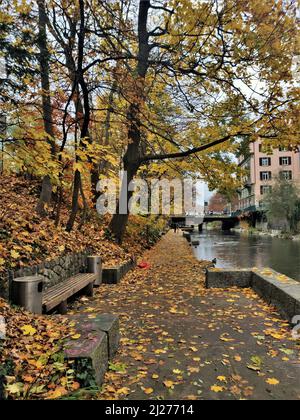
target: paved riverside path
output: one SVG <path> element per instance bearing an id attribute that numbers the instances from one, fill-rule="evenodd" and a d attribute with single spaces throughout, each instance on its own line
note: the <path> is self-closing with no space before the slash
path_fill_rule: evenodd
<path id="1" fill-rule="evenodd" d="M 87 302 L 81 302 L 77 309 L 93 316 L 98 312 L 110 312 L 120 315 L 122 338 L 121 346 L 98 399 L 151 399 L 155 400 L 182 399 L 210 399 L 214 400 L 233 399 L 300 399 L 300 341 L 293 339 L 287 323 L 279 317 L 275 310 L 269 307 L 250 290 L 205 290 L 204 285 L 204 264 L 196 261 L 189 246 L 180 233 L 176 234 L 169 232 L 158 245 L 144 255 L 143 260 L 152 264 L 149 270 L 137 269 L 126 276 L 118 286 L 104 285 L 99 288 L 95 297 Z"/>

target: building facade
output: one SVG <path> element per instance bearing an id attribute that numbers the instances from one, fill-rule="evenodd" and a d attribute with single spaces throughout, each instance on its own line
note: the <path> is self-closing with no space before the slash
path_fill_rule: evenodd
<path id="1" fill-rule="evenodd" d="M 240 166 L 247 171 L 248 174 L 243 181 L 243 187 L 239 191 L 239 201 L 235 210 L 246 211 L 252 211 L 259 210 L 262 206 L 265 195 L 272 191 L 272 184 L 277 177 L 283 177 L 288 180 L 294 181 L 300 184 L 300 153 L 281 148 L 276 150 L 268 151 L 260 140 L 250 144 L 250 154 L 245 158 L 240 158 Z"/>

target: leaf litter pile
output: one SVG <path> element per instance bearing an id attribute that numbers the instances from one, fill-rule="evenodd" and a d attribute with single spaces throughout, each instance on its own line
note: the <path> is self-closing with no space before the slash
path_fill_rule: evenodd
<path id="1" fill-rule="evenodd" d="M 208 263 L 196 261 L 187 243 L 180 234 L 168 233 L 159 244 L 143 256 L 143 262 L 147 262 L 147 269 L 142 262 L 139 268 L 128 274 L 121 284 L 115 286 L 103 285 L 98 289 L 96 296 L 87 302 L 85 298 L 73 307 L 73 312 L 99 313 L 110 312 L 120 315 L 122 336 L 120 349 L 107 374 L 102 392 L 98 394 L 98 399 L 151 399 L 155 400 L 178 399 L 300 399 L 300 341 L 293 338 L 289 324 L 281 318 L 274 308 L 270 307 L 250 289 L 208 290 L 204 289 L 204 269 Z"/>
<path id="2" fill-rule="evenodd" d="M 2 390 L 2 398 L 17 399 L 52 399 L 59 398 L 78 389 L 80 384 L 76 382 L 74 371 L 64 360 L 62 349 L 63 340 L 76 334 L 71 325 L 69 325 L 63 317 L 54 316 L 35 316 L 20 309 L 11 308 L 4 300 L 0 299 L 0 314 L 6 321 L 5 328 L 2 322 L 1 335 L 5 334 L 5 340 L 0 341 L 0 382 L 5 384 Z"/>
<path id="3" fill-rule="evenodd" d="M 66 253 L 79 252 L 89 249 L 101 256 L 104 264 L 109 265 L 115 265 L 129 260 L 134 256 L 141 254 L 148 245 L 146 239 L 140 235 L 144 227 L 138 218 L 133 218 L 131 230 L 126 237 L 122 247 L 111 241 L 107 234 L 107 227 L 109 222 L 106 218 L 101 219 L 91 210 L 90 218 L 79 230 L 77 225 L 75 230 L 69 233 L 64 229 L 68 218 L 70 202 L 65 201 L 62 210 L 60 227 L 55 227 L 55 215 L 49 210 L 49 218 L 40 218 L 35 212 L 38 195 L 38 183 L 34 181 L 28 181 L 21 177 L 5 176 L 1 178 L 0 193 L 1 208 L 0 213 L 0 273 L 8 269 L 18 269 L 24 266 L 35 265 Z"/>

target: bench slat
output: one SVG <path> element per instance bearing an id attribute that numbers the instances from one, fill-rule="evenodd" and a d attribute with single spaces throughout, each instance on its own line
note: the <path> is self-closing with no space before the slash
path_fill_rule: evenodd
<path id="1" fill-rule="evenodd" d="M 83 274 L 79 274 L 51 288 L 43 294 L 43 307 L 45 312 L 47 312 L 58 306 L 61 303 L 65 301 L 92 283 L 97 279 L 97 275 L 90 273 Z"/>
<path id="2" fill-rule="evenodd" d="M 69 283 L 62 286 L 63 287 L 56 288 L 55 286 L 55 290 L 52 290 L 52 289 L 45 293 L 44 301 L 48 301 L 57 296 L 61 295 L 70 290 L 70 288 L 75 288 L 78 284 L 79 286 L 84 283 L 86 282 L 79 281 L 81 282 L 76 281 L 76 282 Z"/>
<path id="3" fill-rule="evenodd" d="M 52 297 L 62 293 L 70 289 L 70 284 L 73 288 L 74 287 L 78 284 L 84 283 L 85 281 L 86 280 L 82 278 L 76 279 L 78 278 L 71 278 L 66 281 L 64 281 L 64 282 L 52 287 L 52 288 L 45 292 L 45 300 L 48 300 L 52 298 Z M 90 282 L 90 280 L 87 281 Z"/>
<path id="4" fill-rule="evenodd" d="M 89 275 L 83 274 L 85 275 L 80 275 L 70 278 L 62 283 L 59 284 L 53 287 L 44 293 L 43 301 L 46 302 L 54 297 L 59 296 L 65 293 L 65 292 L 72 293 L 72 289 L 76 289 L 79 287 L 84 287 L 91 283 L 93 281 L 94 281 L 95 276 L 92 274 L 87 274 Z"/>

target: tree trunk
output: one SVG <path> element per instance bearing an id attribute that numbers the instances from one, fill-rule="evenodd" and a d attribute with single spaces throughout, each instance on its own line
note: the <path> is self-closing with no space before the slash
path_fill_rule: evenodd
<path id="1" fill-rule="evenodd" d="M 45 0 L 38 0 L 39 20 L 39 33 L 38 42 L 40 51 L 39 56 L 40 72 L 42 92 L 42 105 L 44 125 L 44 129 L 48 136 L 47 140 L 50 145 L 52 156 L 55 156 L 55 148 L 54 133 L 50 92 L 50 79 L 49 52 L 47 46 L 47 35 L 46 28 L 47 20 L 45 8 Z M 49 207 L 51 203 L 52 193 L 52 187 L 50 175 L 46 175 L 43 180 L 42 187 L 38 204 L 36 210 L 38 214 L 44 217 L 47 213 L 47 207 Z"/>
<path id="2" fill-rule="evenodd" d="M 110 143 L 111 115 L 113 111 L 114 97 L 115 92 L 117 88 L 117 82 L 118 81 L 114 80 L 110 92 L 108 100 L 108 107 L 105 120 L 104 126 L 103 145 L 107 147 Z M 93 165 L 91 176 L 91 180 L 93 199 L 94 203 L 96 203 L 98 199 L 101 195 L 101 190 L 99 193 L 97 190 L 97 185 L 99 181 L 99 175 L 105 172 L 109 166 L 108 162 L 104 159 L 101 161 Z"/>
<path id="3" fill-rule="evenodd" d="M 73 192 L 72 201 L 72 207 L 70 216 L 67 224 L 66 231 L 71 232 L 74 226 L 78 210 L 79 205 L 78 200 L 80 191 L 81 183 L 81 173 L 77 170 L 75 171 L 74 180 Z"/>
<path id="4" fill-rule="evenodd" d="M 131 143 L 128 148 L 126 155 L 124 157 L 124 170 L 126 173 L 126 181 L 123 180 L 120 194 L 120 198 L 125 197 L 122 203 L 119 202 L 117 208 L 117 213 L 113 217 L 111 221 L 110 228 L 111 231 L 118 243 L 122 243 L 129 217 L 128 204 L 133 194 L 132 190 L 128 192 L 128 187 L 131 181 L 133 180 L 137 173 L 139 168 L 139 162 L 137 156 L 139 152 L 139 148 L 137 143 Z M 126 208 L 122 208 L 125 200 Z"/>
<path id="5" fill-rule="evenodd" d="M 83 60 L 85 36 L 85 19 L 84 0 L 79 0 L 80 10 L 80 29 L 78 37 L 78 66 L 75 79 L 76 89 L 78 89 L 77 98 L 78 98 L 77 115 L 81 115 L 80 122 L 80 127 L 81 129 L 79 146 L 82 147 L 82 140 L 89 136 L 89 128 L 91 112 L 89 100 L 89 92 L 83 74 Z M 67 224 L 67 231 L 71 231 L 74 225 L 79 207 L 79 203 L 78 203 L 81 185 L 81 173 L 76 169 L 74 177 L 74 184 L 72 200 L 72 207 L 70 217 Z M 83 103 L 82 105 L 79 96 L 79 85 L 81 89 L 83 97 Z M 83 105 L 82 113 L 80 113 L 79 107 Z"/>
<path id="6" fill-rule="evenodd" d="M 118 206 L 117 213 L 113 217 L 110 226 L 111 231 L 119 243 L 122 242 L 126 229 L 129 217 L 128 210 L 128 203 L 134 193 L 128 191 L 128 185 L 133 180 L 137 173 L 142 161 L 141 140 L 140 107 L 140 103 L 145 100 L 144 93 L 144 83 L 149 66 L 149 55 L 151 49 L 149 45 L 149 34 L 147 28 L 148 15 L 150 6 L 150 0 L 140 0 L 139 9 L 138 28 L 139 48 L 138 61 L 136 71 L 137 75 L 136 86 L 138 101 L 130 105 L 127 116 L 129 122 L 128 141 L 127 150 L 123 159 L 124 165 L 124 171 L 127 171 L 127 178 L 128 182 L 122 184 L 122 189 L 121 194 L 127 194 L 127 210 L 126 214 L 121 214 L 120 209 L 120 202 Z"/>
<path id="7" fill-rule="evenodd" d="M 37 205 L 36 212 L 43 217 L 45 217 L 47 213 L 47 210 L 51 203 L 52 193 L 52 186 L 51 179 L 49 175 L 47 175 L 43 178 L 41 191 L 39 201 Z"/>
<path id="8" fill-rule="evenodd" d="M 140 166 L 140 154 L 141 132 L 139 116 L 139 108 L 136 104 L 132 104 L 129 109 L 127 118 L 130 122 L 130 126 L 128 136 L 129 143 L 123 159 L 127 182 L 122 182 L 120 197 L 126 197 L 126 209 L 121 209 L 120 201 L 117 207 L 117 212 L 113 217 L 110 226 L 111 231 L 118 243 L 122 243 L 128 221 L 129 215 L 128 203 L 134 193 L 127 190 L 130 183 L 136 175 Z M 121 202 L 122 206 L 125 203 Z M 125 210 L 126 214 L 123 214 Z"/>

